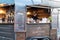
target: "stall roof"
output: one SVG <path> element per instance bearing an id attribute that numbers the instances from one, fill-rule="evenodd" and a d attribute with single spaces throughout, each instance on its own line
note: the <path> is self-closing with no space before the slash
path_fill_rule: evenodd
<path id="1" fill-rule="evenodd" d="M 30 5 L 36 5 L 34 4 L 40 5 L 44 5 L 49 6 L 53 8 L 60 8 L 60 1 L 56 1 L 50 0 L 15 0 L 15 4 L 19 6 L 23 6 Z"/>
<path id="2" fill-rule="evenodd" d="M 5 7 L 14 6 L 16 4 L 9 4 L 11 5 L 7 4 L 0 4 L 0 7 Z"/>
<path id="3" fill-rule="evenodd" d="M 50 6 L 38 5 L 27 5 L 26 7 L 28 8 L 33 7 L 42 8 L 46 8 L 50 9 L 51 7 Z"/>

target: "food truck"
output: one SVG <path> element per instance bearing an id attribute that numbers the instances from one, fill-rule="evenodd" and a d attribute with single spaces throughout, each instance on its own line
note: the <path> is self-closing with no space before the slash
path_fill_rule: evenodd
<path id="1" fill-rule="evenodd" d="M 59 31 L 60 27 L 59 28 L 60 24 L 59 26 L 60 23 L 59 21 L 60 19 L 60 10 L 58 6 L 56 6 L 56 4 L 53 6 L 52 7 L 53 3 L 51 6 L 50 2 L 42 0 L 35 0 L 37 1 L 33 0 L 20 0 L 22 1 L 18 0 L 15 0 L 15 4 L 8 4 L 10 5 L 6 4 L 0 4 L 0 31 L 1 29 L 0 34 L 0 40 L 57 40 L 57 37 L 59 40 L 60 36 L 59 33 L 60 35 Z M 2 5 L 4 6 L 1 6 Z"/>
<path id="2" fill-rule="evenodd" d="M 51 6 L 49 3 L 49 6 L 47 0 L 46 2 L 45 0 L 46 3 L 47 2 L 47 4 L 45 4 L 43 0 L 43 4 L 42 2 L 41 4 L 42 1 L 37 2 L 39 1 L 30 0 L 32 1 L 27 0 L 29 1 L 16 1 L 16 3 L 15 1 L 16 5 L 15 9 L 16 7 L 15 12 L 15 23 L 14 30 L 16 33 L 16 38 L 17 40 L 21 39 L 19 40 L 23 40 L 27 39 L 25 40 L 29 39 L 30 40 L 30 36 L 32 38 L 39 38 L 43 37 L 43 38 L 47 36 L 49 38 L 52 40 L 57 40 L 57 36 L 58 22 L 59 24 L 58 20 L 59 16 L 58 17 L 59 13 L 59 8 L 57 7 Z M 40 39 L 36 39 L 34 40 L 38 40 Z M 41 40 L 43 40 L 42 38 Z M 20 35 L 20 36 L 19 37 L 19 35 Z"/>

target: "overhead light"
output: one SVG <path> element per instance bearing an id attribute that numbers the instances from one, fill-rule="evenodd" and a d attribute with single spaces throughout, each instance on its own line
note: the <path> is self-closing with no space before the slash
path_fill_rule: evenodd
<path id="1" fill-rule="evenodd" d="M 2 3 L 4 4 L 0 4 L 0 7 L 8 6 L 8 4 Z"/>
<path id="2" fill-rule="evenodd" d="M 30 15 L 32 13 L 28 12 L 27 11 L 27 15 Z"/>
<path id="3" fill-rule="evenodd" d="M 0 4 L 0 6 L 4 6 L 4 4 Z"/>
<path id="4" fill-rule="evenodd" d="M 0 14 L 5 14 L 6 13 L 5 10 L 0 9 Z"/>

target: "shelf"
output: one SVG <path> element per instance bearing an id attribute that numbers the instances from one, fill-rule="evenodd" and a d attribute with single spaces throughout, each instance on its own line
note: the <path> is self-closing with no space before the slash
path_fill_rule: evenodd
<path id="1" fill-rule="evenodd" d="M 34 25 L 45 24 L 52 24 L 50 23 L 25 23 L 29 25 Z"/>

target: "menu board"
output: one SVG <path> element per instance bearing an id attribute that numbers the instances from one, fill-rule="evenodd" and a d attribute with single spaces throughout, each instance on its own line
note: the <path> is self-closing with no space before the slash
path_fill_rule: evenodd
<path id="1" fill-rule="evenodd" d="M 22 13 L 17 13 L 15 16 L 15 22 L 14 31 L 17 32 L 23 32 L 24 30 L 24 14 Z"/>

